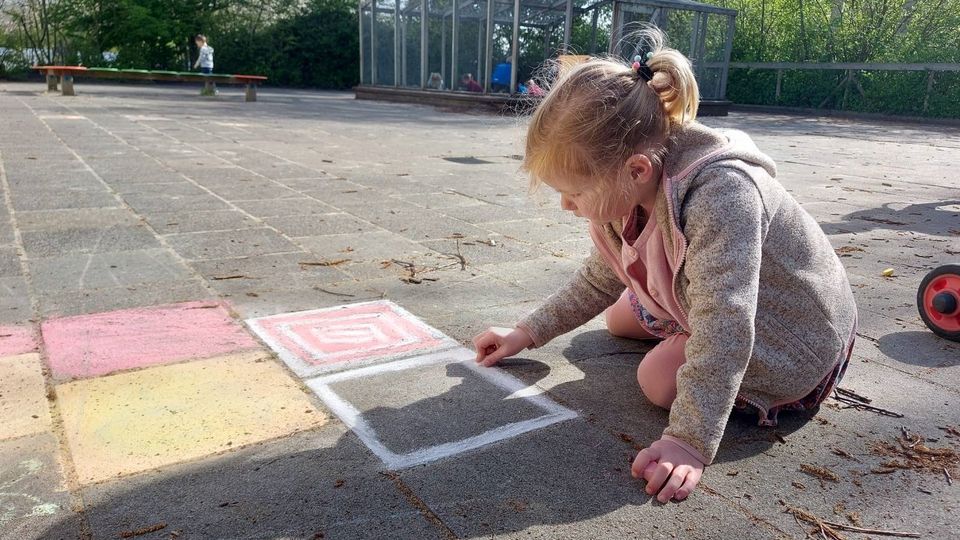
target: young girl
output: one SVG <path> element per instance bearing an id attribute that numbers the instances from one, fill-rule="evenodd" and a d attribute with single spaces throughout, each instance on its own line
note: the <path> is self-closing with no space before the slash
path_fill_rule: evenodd
<path id="1" fill-rule="evenodd" d="M 545 183 L 560 193 L 562 208 L 588 220 L 595 250 L 571 281 L 513 329 L 492 328 L 474 338 L 478 361 L 488 367 L 529 347 L 538 347 L 604 313 L 608 330 L 617 337 L 660 340 L 639 364 L 637 376 L 642 391 L 652 403 L 669 410 L 669 423 L 660 439 L 641 451 L 633 462 L 632 474 L 647 481 L 646 491 L 663 502 L 686 499 L 698 483 L 703 470 L 714 458 L 732 409 L 756 412 L 760 425 L 775 426 L 779 410 L 815 410 L 842 378 L 852 348 L 857 317 L 855 304 L 845 271 L 819 226 L 775 179 L 775 165 L 743 132 L 714 130 L 697 123 L 698 88 L 689 62 L 680 52 L 664 47 L 660 31 L 646 30 L 644 37 L 650 49 L 629 65 L 612 59 L 591 59 L 561 74 L 533 115 L 527 134 L 524 166 L 534 185 Z"/>
<path id="2" fill-rule="evenodd" d="M 194 69 L 200 68 L 202 74 L 212 74 L 214 66 L 214 61 L 213 57 L 214 51 L 213 47 L 209 46 L 207 42 L 207 38 L 202 34 L 198 34 L 195 38 L 195 42 L 199 52 L 198 57 L 194 65 Z"/>

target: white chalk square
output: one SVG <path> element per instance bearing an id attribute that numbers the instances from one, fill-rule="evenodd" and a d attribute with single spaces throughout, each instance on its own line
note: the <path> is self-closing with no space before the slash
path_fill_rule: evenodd
<path id="1" fill-rule="evenodd" d="M 276 352 L 281 359 L 295 372 L 304 378 L 324 373 L 403 358 L 430 351 L 456 347 L 457 343 L 438 330 L 429 326 L 396 304 L 384 300 L 345 305 L 329 308 L 282 314 L 247 320 L 247 325 Z"/>
<path id="2" fill-rule="evenodd" d="M 576 417 L 575 412 L 552 401 L 539 388 L 529 386 L 499 368 L 485 368 L 476 364 L 472 350 L 457 348 L 321 376 L 306 380 L 307 384 L 325 403 L 382 461 L 388 470 L 398 470 L 439 460 L 473 450 Z M 403 400 L 420 391 L 420 387 L 442 390 L 440 394 L 405 405 Z M 446 369 L 448 377 L 429 376 L 438 369 Z M 345 397 L 337 389 L 343 386 L 353 397 Z M 464 413 L 474 415 L 473 419 L 463 418 Z M 451 386 L 450 377 L 460 383 Z M 477 402 L 482 402 L 484 407 L 477 409 Z"/>

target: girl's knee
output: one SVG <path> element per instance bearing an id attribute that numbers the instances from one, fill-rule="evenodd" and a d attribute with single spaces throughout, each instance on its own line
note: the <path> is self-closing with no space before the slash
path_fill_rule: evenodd
<path id="1" fill-rule="evenodd" d="M 650 402 L 662 408 L 669 409 L 676 396 L 676 376 L 678 368 L 685 362 L 684 347 L 686 340 L 686 335 L 675 335 L 669 337 L 660 343 L 645 355 L 638 368 L 637 375 L 638 381 L 644 394 Z"/>
<path id="2" fill-rule="evenodd" d="M 651 367 L 651 363 L 645 358 L 638 367 L 637 378 L 642 391 L 647 399 L 656 406 L 669 410 L 676 396 L 675 371 L 673 380 L 659 368 L 655 366 Z"/>

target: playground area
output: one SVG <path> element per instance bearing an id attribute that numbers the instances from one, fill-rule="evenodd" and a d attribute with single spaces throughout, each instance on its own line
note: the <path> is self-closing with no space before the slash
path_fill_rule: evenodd
<path id="1" fill-rule="evenodd" d="M 217 97 L 186 96 L 186 86 L 114 85 L 88 81 L 71 97 L 45 92 L 42 83 L 0 83 L 0 215 L 0 540 L 65 539 L 649 538 L 714 539 L 820 538 L 825 529 L 849 539 L 880 538 L 882 532 L 932 539 L 952 538 L 960 528 L 960 344 L 937 337 L 920 321 L 916 288 L 930 269 L 960 262 L 959 128 L 918 124 L 745 113 L 702 119 L 710 127 L 743 129 L 778 163 L 778 178 L 825 230 L 846 268 L 859 306 L 859 335 L 840 394 L 824 403 L 814 418 L 783 413 L 776 429 L 758 428 L 750 417 L 733 415 L 716 459 L 688 501 L 658 504 L 629 473 L 636 451 L 661 437 L 668 415 L 642 397 L 635 371 L 649 344 L 610 337 L 600 320 L 488 370 L 475 366 L 469 340 L 488 326 L 510 326 L 568 280 L 592 246 L 586 223 L 561 210 L 558 196 L 547 188 L 531 195 L 519 170 L 524 119 L 454 112 L 424 106 L 355 100 L 353 94 L 261 88 L 256 103 L 246 103 L 243 88 L 224 86 Z"/>

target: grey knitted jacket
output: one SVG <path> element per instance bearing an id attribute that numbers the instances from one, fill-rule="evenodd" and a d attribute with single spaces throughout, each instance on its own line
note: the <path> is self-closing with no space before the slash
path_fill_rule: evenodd
<path id="1" fill-rule="evenodd" d="M 674 280 L 674 293 L 687 316 L 690 336 L 685 347 L 686 362 L 677 372 L 677 393 L 664 435 L 679 440 L 700 453 L 705 465 L 713 461 L 737 395 L 765 411 L 773 406 L 799 399 L 814 389 L 842 357 L 855 332 L 856 307 L 846 273 L 823 231 L 776 179 L 776 166 L 743 132 L 714 130 L 694 122 L 680 127 L 670 140 L 663 170 L 672 180 L 662 184 L 654 212 L 665 238 L 678 237 L 681 245 L 668 246 L 668 252 L 676 250 L 683 262 Z M 626 286 L 595 249 L 573 279 L 517 325 L 531 334 L 537 347 L 587 322 L 614 303 Z M 602 226 L 607 240 L 618 254 L 622 244 L 619 223 Z M 674 176 L 708 154 L 726 148 L 680 177 Z"/>

